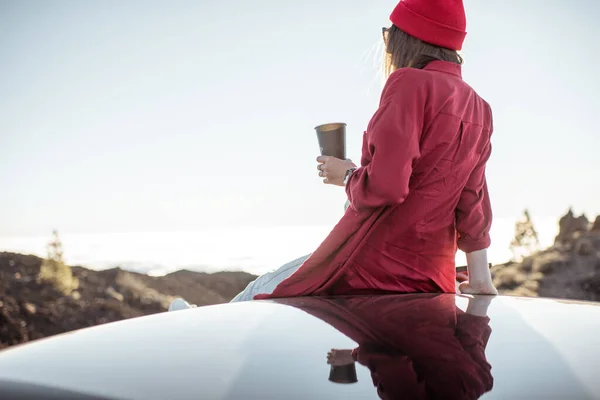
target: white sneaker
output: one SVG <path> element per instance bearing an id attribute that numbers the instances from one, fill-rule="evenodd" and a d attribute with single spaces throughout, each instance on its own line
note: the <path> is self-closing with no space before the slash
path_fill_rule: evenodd
<path id="1" fill-rule="evenodd" d="M 175 311 L 187 309 L 191 308 L 195 308 L 198 306 L 194 305 L 191 305 L 187 302 L 181 298 L 175 298 L 177 299 L 173 300 L 169 306 L 168 311 Z"/>

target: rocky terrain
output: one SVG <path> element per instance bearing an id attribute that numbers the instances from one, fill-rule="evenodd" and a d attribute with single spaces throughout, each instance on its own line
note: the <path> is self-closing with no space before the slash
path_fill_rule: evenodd
<path id="1" fill-rule="evenodd" d="M 559 232 L 556 237 L 554 245 L 549 248 L 524 258 L 521 262 L 513 262 L 492 266 L 492 272 L 495 284 L 501 294 L 532 297 L 547 297 L 594 301 L 600 301 L 600 217 L 596 218 L 594 222 L 590 223 L 585 216 L 576 217 L 570 210 L 559 222 Z"/>
<path id="2" fill-rule="evenodd" d="M 79 267 L 71 267 L 72 274 L 78 281 L 78 288 L 67 295 L 57 290 L 54 285 L 38 280 L 42 259 L 32 256 L 0 252 L 0 349 L 13 345 L 48 336 L 104 323 L 166 311 L 170 302 L 176 295 L 180 296 L 197 305 L 208 305 L 228 302 L 256 277 L 243 272 L 226 272 L 207 274 L 183 270 L 161 277 L 152 277 L 119 269 L 100 271 L 94 271 Z"/>

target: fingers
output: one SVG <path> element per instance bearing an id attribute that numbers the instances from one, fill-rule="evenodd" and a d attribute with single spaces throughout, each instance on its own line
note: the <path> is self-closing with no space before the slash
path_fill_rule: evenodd
<path id="1" fill-rule="evenodd" d="M 497 289 L 491 284 L 486 284 L 482 286 L 476 284 L 471 286 L 471 283 L 467 281 L 461 283 L 458 287 L 461 294 L 478 295 L 498 295 Z"/>
<path id="2" fill-rule="evenodd" d="M 325 177 L 327 168 L 326 170 L 325 164 L 319 164 L 318 163 L 317 168 L 319 172 L 319 176 L 321 177 Z"/>
<path id="3" fill-rule="evenodd" d="M 344 177 L 344 173 L 347 171 L 348 161 L 350 160 L 341 160 L 331 156 L 320 156 L 316 158 L 318 163 L 317 168 L 319 177 L 324 178 L 322 183 L 327 184 L 343 186 L 342 182 Z M 354 165 L 351 161 L 349 162 Z"/>
<path id="4" fill-rule="evenodd" d="M 319 171 L 318 175 L 320 176 L 318 177 L 325 177 L 327 171 L 326 164 L 319 164 L 318 163 L 317 168 Z"/>
<path id="5" fill-rule="evenodd" d="M 471 294 L 470 291 L 469 281 L 465 281 L 461 283 L 460 284 L 458 288 L 459 288 L 460 293 L 465 294 Z"/>
<path id="6" fill-rule="evenodd" d="M 331 156 L 326 156 L 322 155 L 317 157 L 316 161 L 320 163 L 325 163 L 333 159 L 342 160 L 335 157 Z M 342 161 L 346 161 L 351 163 L 354 165 L 355 165 L 352 160 L 348 158 L 349 159 L 345 159 Z"/>
<path id="7" fill-rule="evenodd" d="M 327 174 L 327 168 L 326 164 L 318 164 L 317 167 L 318 172 L 319 171 L 318 176 L 324 178 L 322 182 L 326 184 L 328 183 Z M 318 162 L 321 157 L 320 156 L 317 160 Z M 329 157 L 327 156 L 321 156 L 324 157 Z"/>

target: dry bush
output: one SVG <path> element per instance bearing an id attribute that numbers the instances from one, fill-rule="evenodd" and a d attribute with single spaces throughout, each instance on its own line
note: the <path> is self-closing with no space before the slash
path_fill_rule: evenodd
<path id="1" fill-rule="evenodd" d="M 539 289 L 539 282 L 535 280 L 526 280 L 521 287 L 524 289 L 525 289 L 534 293 L 537 293 Z"/>
<path id="2" fill-rule="evenodd" d="M 528 210 L 524 210 L 523 218 L 515 223 L 515 236 L 510 245 L 511 250 L 515 261 L 522 261 L 524 258 L 536 253 L 539 249 L 540 244 L 537 232 L 534 226 Z"/>
<path id="3" fill-rule="evenodd" d="M 518 266 L 506 266 L 503 268 L 495 271 L 494 278 L 494 285 L 499 289 L 507 290 L 511 290 L 516 288 L 524 283 L 527 279 L 527 275 L 519 270 Z"/>
<path id="4" fill-rule="evenodd" d="M 532 272 L 533 265 L 534 261 L 534 257 L 533 256 L 529 256 L 529 257 L 524 258 L 522 262 L 520 267 L 521 271 L 528 273 Z"/>
<path id="5" fill-rule="evenodd" d="M 557 251 L 554 251 L 543 254 L 538 255 L 535 259 L 533 263 L 532 270 L 535 272 L 539 272 L 544 274 L 552 272 L 558 270 L 559 268 L 568 266 L 570 260 L 569 259 L 568 255 L 564 255 Z"/>
<path id="6" fill-rule="evenodd" d="M 68 295 L 78 288 L 79 284 L 78 280 L 73 275 L 70 267 L 63 262 L 63 255 L 62 244 L 55 230 L 53 233 L 53 239 L 47 246 L 48 255 L 46 259 L 44 259 L 41 265 L 38 277 L 39 281 L 46 282 L 52 284 L 56 289 L 58 291 L 64 295 Z"/>
<path id="7" fill-rule="evenodd" d="M 132 274 L 126 273 L 117 273 L 116 282 L 118 285 L 119 292 L 128 302 L 138 302 L 145 305 L 156 303 L 160 303 L 163 308 L 168 308 L 169 305 L 174 298 L 174 297 L 163 294 L 154 289 L 149 287 L 142 281 Z"/>

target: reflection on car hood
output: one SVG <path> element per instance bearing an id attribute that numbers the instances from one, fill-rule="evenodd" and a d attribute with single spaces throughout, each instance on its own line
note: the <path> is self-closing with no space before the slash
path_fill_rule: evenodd
<path id="1" fill-rule="evenodd" d="M 337 298 L 299 298 L 217 305 L 133 319 L 82 330 L 0 351 L 0 397 L 9 386 L 31 384 L 64 389 L 113 399 L 379 399 L 453 399 L 517 399 L 524 398 L 589 399 L 600 398 L 600 384 L 597 375 L 600 368 L 600 304 L 551 300 L 502 297 L 418 294 Z"/>

